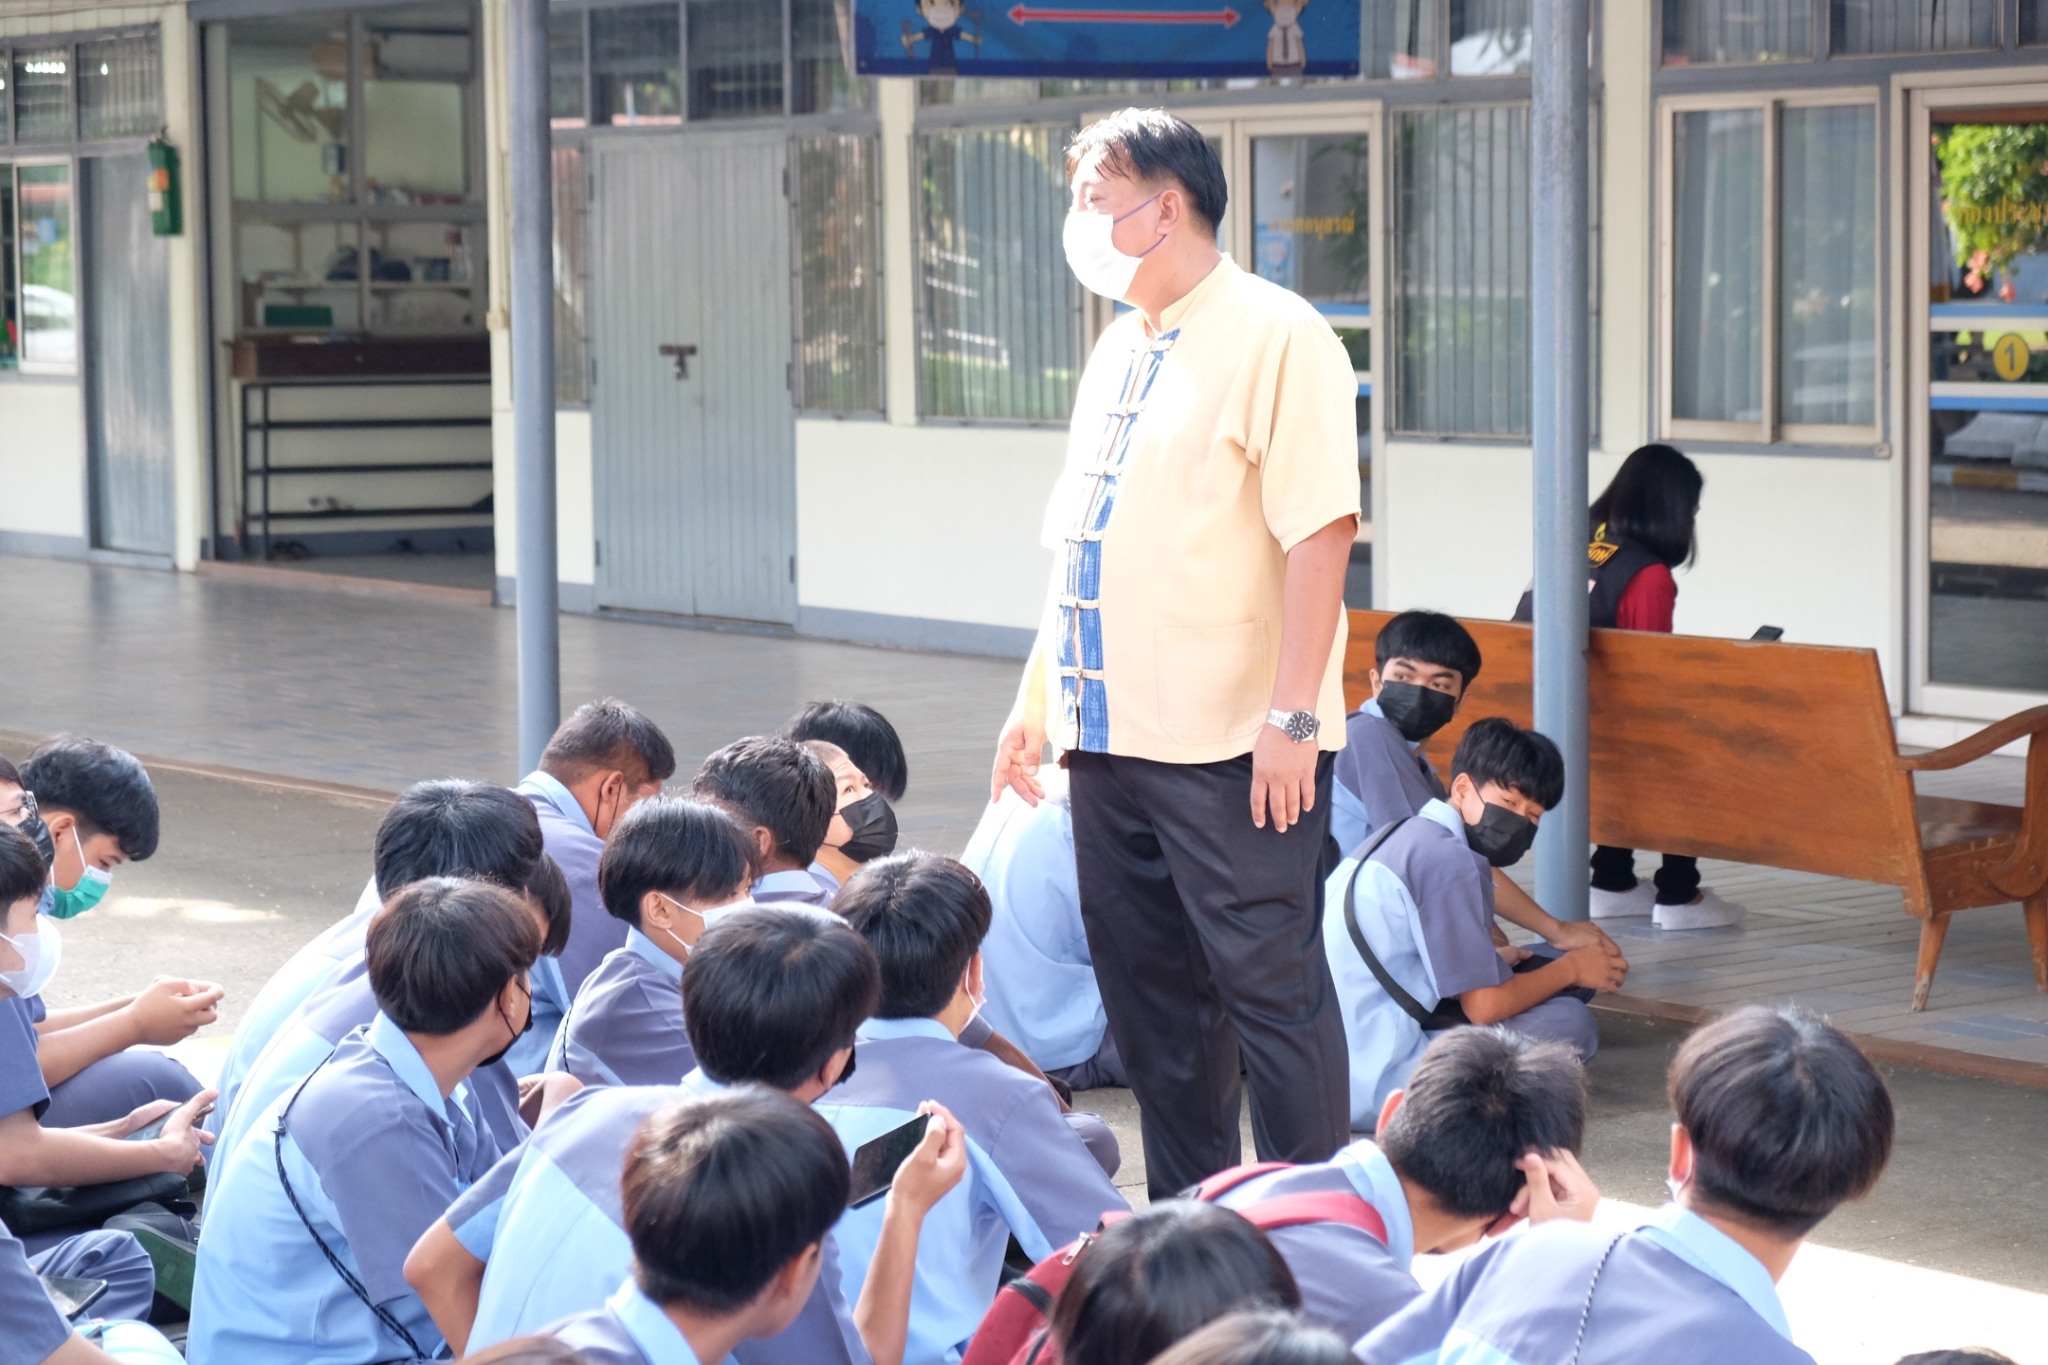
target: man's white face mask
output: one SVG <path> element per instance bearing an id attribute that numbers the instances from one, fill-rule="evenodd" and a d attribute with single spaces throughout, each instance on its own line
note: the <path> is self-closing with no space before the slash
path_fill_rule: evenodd
<path id="1" fill-rule="evenodd" d="M 1114 300 L 1125 300 L 1144 257 L 1165 240 L 1164 232 L 1144 253 L 1135 256 L 1125 253 L 1116 247 L 1112 239 L 1115 225 L 1146 208 L 1161 196 L 1156 194 L 1124 214 L 1114 217 L 1105 212 L 1075 209 L 1069 212 L 1063 230 L 1063 245 L 1069 266 L 1081 284 L 1095 294 Z"/>

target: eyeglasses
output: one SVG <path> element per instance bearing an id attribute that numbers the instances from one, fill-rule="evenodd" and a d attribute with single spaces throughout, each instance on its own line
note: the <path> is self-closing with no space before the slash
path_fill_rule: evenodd
<path id="1" fill-rule="evenodd" d="M 38 816 L 38 805 L 33 792 L 23 789 L 13 806 L 0 811 L 0 820 L 12 825 L 19 825 Z"/>

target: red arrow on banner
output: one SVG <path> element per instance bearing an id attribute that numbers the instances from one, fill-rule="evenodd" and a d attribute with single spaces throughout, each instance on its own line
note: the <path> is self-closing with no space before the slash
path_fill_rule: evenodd
<path id="1" fill-rule="evenodd" d="M 1008 12 L 1008 19 L 1020 26 L 1030 22 L 1129 24 L 1215 24 L 1230 28 L 1242 17 L 1236 10 L 1227 6 L 1219 10 L 1152 11 L 1100 9 L 1034 8 L 1019 3 Z"/>

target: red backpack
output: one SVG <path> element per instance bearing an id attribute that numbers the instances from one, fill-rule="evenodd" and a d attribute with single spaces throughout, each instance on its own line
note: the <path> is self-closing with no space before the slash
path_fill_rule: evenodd
<path id="1" fill-rule="evenodd" d="M 1075 1264 L 1104 1228 L 1128 1215 L 1107 1213 L 1096 1233 L 1086 1234 L 1037 1263 L 1029 1272 L 1003 1286 L 964 1354 L 960 1365 L 1059 1365 L 1058 1347 L 1046 1329 L 1055 1299 L 1071 1277 Z M 1356 1195 L 1335 1190 L 1268 1197 L 1234 1210 L 1262 1232 L 1317 1223 L 1334 1223 L 1359 1229 L 1384 1244 L 1387 1236 L 1383 1219 L 1374 1207 Z M 1210 1202 L 1260 1176 L 1291 1168 L 1287 1162 L 1240 1165 L 1212 1176 L 1196 1187 L 1193 1197 Z"/>

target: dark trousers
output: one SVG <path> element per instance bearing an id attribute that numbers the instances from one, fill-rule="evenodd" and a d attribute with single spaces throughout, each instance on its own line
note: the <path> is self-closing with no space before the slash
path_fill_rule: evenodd
<path id="1" fill-rule="evenodd" d="M 1261 1158 L 1298 1162 L 1325 1160 L 1349 1140 L 1347 1043 L 1320 936 L 1333 756 L 1320 756 L 1315 808 L 1283 834 L 1250 822 L 1251 756 L 1207 764 L 1171 764 L 1114 755 L 1074 753 L 1069 756 L 1070 791 L 1082 915 L 1111 1033 L 1139 1104 L 1151 1197 L 1166 1198 L 1242 1159 L 1239 1122 L 1240 1093 L 1249 1080 L 1255 1136 Z"/>
<path id="2" fill-rule="evenodd" d="M 1664 854 L 1660 869 L 1654 878 L 1657 904 L 1680 905 L 1690 903 L 1699 890 L 1701 882 L 1697 859 L 1689 856 Z M 1638 880 L 1634 871 L 1634 850 L 1607 846 L 1596 846 L 1591 862 L 1591 886 L 1604 891 L 1624 892 L 1634 889 Z"/>

